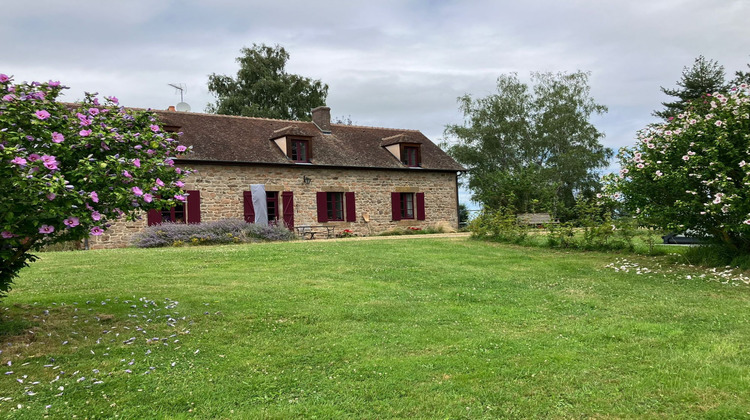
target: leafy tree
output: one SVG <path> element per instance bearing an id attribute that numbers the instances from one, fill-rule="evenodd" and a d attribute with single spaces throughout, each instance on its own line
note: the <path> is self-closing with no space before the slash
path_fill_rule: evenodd
<path id="1" fill-rule="evenodd" d="M 463 125 L 447 125 L 445 135 L 456 139 L 455 143 L 446 145 L 450 154 L 469 169 L 468 188 L 473 192 L 473 199 L 490 208 L 511 208 L 518 212 L 549 211 L 566 218 L 574 206 L 577 196 L 592 196 L 599 187 L 599 178 L 595 171 L 606 166 L 612 153 L 599 142 L 604 135 L 596 129 L 590 121 L 591 115 L 605 113 L 608 108 L 595 102 L 590 96 L 587 73 L 581 71 L 573 73 L 532 73 L 532 88 L 520 81 L 516 73 L 499 77 L 497 81 L 497 93 L 478 99 L 466 95 L 458 99 L 465 120 Z"/>
<path id="2" fill-rule="evenodd" d="M 610 176 L 608 180 L 609 197 L 620 201 L 645 225 L 678 232 L 690 230 L 712 238 L 732 250 L 744 253 L 750 252 L 750 143 L 750 98 L 746 84 L 744 89 L 733 88 L 729 94 L 706 94 L 703 98 L 709 105 L 690 107 L 671 121 L 648 127 L 640 132 L 636 146 L 621 149 L 618 155 L 621 167 L 619 176 Z"/>
<path id="3" fill-rule="evenodd" d="M 141 211 L 172 206 L 178 201 L 185 201 L 181 178 L 190 172 L 175 167 L 171 157 L 189 150 L 163 131 L 153 114 L 119 107 L 117 98 L 109 97 L 102 105 L 94 95 L 88 95 L 82 103 L 74 105 L 57 102 L 57 98 L 63 88 L 58 82 L 13 84 L 10 77 L 0 73 L 0 235 L 0 298 L 7 294 L 18 271 L 36 258 L 30 252 L 49 244 L 82 239 L 91 235 L 101 235 L 113 220 L 124 218 L 134 220 Z"/>
<path id="4" fill-rule="evenodd" d="M 750 71 L 741 71 L 741 70 L 735 72 L 735 77 L 733 81 L 732 80 L 732 85 L 737 87 L 743 84 L 748 85 L 750 84 Z M 750 68 L 750 64 L 748 64 L 747 67 Z"/>
<path id="5" fill-rule="evenodd" d="M 463 203 L 460 203 L 458 207 L 458 224 L 460 228 L 464 227 L 468 224 L 469 220 L 469 211 L 467 205 Z"/>
<path id="6" fill-rule="evenodd" d="M 678 99 L 673 102 L 663 102 L 664 110 L 660 111 L 655 111 L 653 115 L 667 120 L 676 116 L 686 110 L 691 103 L 694 108 L 698 106 L 703 106 L 703 102 L 695 100 L 701 99 L 704 94 L 723 91 L 725 87 L 725 68 L 713 60 L 706 60 L 703 56 L 699 56 L 695 61 L 692 67 L 684 67 L 681 78 L 677 83 L 679 89 L 670 89 L 661 87 L 662 92 L 670 96 Z"/>
<path id="7" fill-rule="evenodd" d="M 235 60 L 241 65 L 236 78 L 224 75 L 211 74 L 209 77 L 208 90 L 218 97 L 216 104 L 209 104 L 206 110 L 211 113 L 293 120 L 311 120 L 310 112 L 313 108 L 324 105 L 328 91 L 328 86 L 319 81 L 286 72 L 285 67 L 290 55 L 284 48 L 277 45 L 273 47 L 254 44 L 252 48 L 242 48 L 242 55 Z"/>

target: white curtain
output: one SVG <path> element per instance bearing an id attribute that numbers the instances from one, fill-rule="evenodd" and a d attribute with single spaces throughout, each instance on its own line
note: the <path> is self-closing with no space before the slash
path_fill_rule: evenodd
<path id="1" fill-rule="evenodd" d="M 265 188 L 264 184 L 251 184 L 252 203 L 253 205 L 255 216 L 255 224 L 266 226 L 268 225 L 268 216 L 266 196 Z"/>

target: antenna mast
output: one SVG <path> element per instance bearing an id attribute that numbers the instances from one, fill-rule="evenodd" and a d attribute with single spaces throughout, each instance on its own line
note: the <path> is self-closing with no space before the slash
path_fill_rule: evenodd
<path id="1" fill-rule="evenodd" d="M 172 87 L 180 92 L 180 96 L 181 98 L 180 103 L 178 103 L 176 107 L 177 111 L 189 112 L 191 109 L 190 105 L 185 102 L 183 95 L 187 90 L 185 83 L 169 83 L 168 85 Z"/>

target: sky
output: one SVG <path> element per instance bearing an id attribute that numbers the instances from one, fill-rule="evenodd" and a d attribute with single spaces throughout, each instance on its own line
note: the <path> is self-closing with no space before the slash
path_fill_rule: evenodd
<path id="1" fill-rule="evenodd" d="M 180 95 L 169 83 L 185 84 L 184 100 L 197 112 L 203 112 L 207 104 L 216 100 L 206 88 L 209 74 L 236 75 L 241 48 L 263 43 L 283 46 L 290 54 L 287 71 L 329 84 L 328 104 L 333 117 L 348 118 L 357 125 L 420 130 L 435 142 L 443 141 L 445 125 L 463 123 L 456 98 L 468 94 L 477 99 L 496 92 L 497 76 L 514 72 L 527 82 L 532 71 L 571 72 L 579 70 L 590 72 L 591 96 L 610 110 L 592 121 L 606 136 L 601 143 L 615 150 L 633 144 L 636 131 L 657 120 L 650 114 L 671 98 L 660 92 L 660 87 L 674 88 L 685 66 L 690 66 L 699 54 L 722 64 L 730 77 L 750 64 L 750 1 L 746 0 L 494 0 L 381 0 L 377 1 L 135 0 L 121 1 L 35 0 L 32 8 L 28 1 L 2 0 L 0 72 L 14 76 L 15 82 L 58 80 L 70 87 L 63 100 L 82 100 L 85 91 L 118 97 L 124 106 L 163 109 L 180 101 Z M 469 192 L 461 191 L 461 202 L 468 202 Z"/>

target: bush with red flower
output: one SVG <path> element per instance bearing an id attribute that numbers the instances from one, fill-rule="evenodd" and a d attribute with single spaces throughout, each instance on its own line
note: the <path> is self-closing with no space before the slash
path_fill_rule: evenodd
<path id="1" fill-rule="evenodd" d="M 154 113 L 122 108 L 115 97 L 107 97 L 102 102 L 94 95 L 87 95 L 83 103 L 65 104 L 57 100 L 64 87 L 58 82 L 14 84 L 11 77 L 0 73 L 0 231 L 0 298 L 7 294 L 18 271 L 36 258 L 30 252 L 49 244 L 82 239 L 90 235 L 101 235 L 115 219 L 133 220 L 146 210 L 173 206 L 175 202 L 185 200 L 182 178 L 190 172 L 174 166 L 174 156 L 188 152 L 174 137 L 163 131 Z"/>

